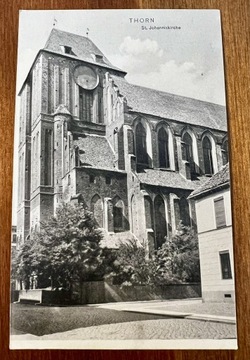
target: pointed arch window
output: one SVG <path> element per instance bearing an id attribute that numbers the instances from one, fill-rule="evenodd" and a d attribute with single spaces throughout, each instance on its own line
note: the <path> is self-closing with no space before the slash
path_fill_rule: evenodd
<path id="1" fill-rule="evenodd" d="M 194 162 L 193 157 L 193 142 L 191 137 L 189 133 L 186 132 L 183 137 L 183 160 L 185 160 L 190 163 L 192 163 Z"/>
<path id="2" fill-rule="evenodd" d="M 99 195 L 97 194 L 95 195 L 94 195 L 91 201 L 91 212 L 92 212 L 97 226 L 99 227 L 103 227 L 103 206 L 102 201 Z"/>
<path id="3" fill-rule="evenodd" d="M 193 140 L 191 136 L 188 132 L 185 132 L 185 133 L 182 139 L 182 154 L 183 160 L 187 161 L 189 164 L 191 176 L 192 177 L 190 178 L 195 177 L 196 171 L 195 166 L 194 157 Z"/>
<path id="4" fill-rule="evenodd" d="M 164 242 L 167 235 L 167 226 L 166 221 L 165 206 L 163 198 L 159 195 L 157 195 L 154 201 L 155 224 L 155 234 L 156 248 L 157 248 L 161 247 Z"/>
<path id="5" fill-rule="evenodd" d="M 169 143 L 168 134 L 162 126 L 158 132 L 158 151 L 159 163 L 159 167 L 164 168 L 168 168 L 170 167 L 169 154 Z"/>
<path id="6" fill-rule="evenodd" d="M 145 196 L 144 199 L 145 212 L 146 228 L 149 229 L 153 229 L 153 204 L 151 198 L 149 196 Z"/>
<path id="7" fill-rule="evenodd" d="M 140 122 L 136 127 L 136 153 L 137 163 L 141 164 L 148 165 L 148 158 L 146 140 L 146 131 L 144 127 Z"/>
<path id="8" fill-rule="evenodd" d="M 208 136 L 205 136 L 202 142 L 203 151 L 204 165 L 205 174 L 210 175 L 212 175 L 214 172 L 213 162 L 212 153 L 212 145 L 210 139 L 209 140 Z"/>
<path id="9" fill-rule="evenodd" d="M 228 140 L 225 140 L 222 145 L 222 159 L 223 165 L 227 164 L 229 160 L 228 155 Z"/>
<path id="10" fill-rule="evenodd" d="M 124 205 L 122 200 L 118 197 L 116 197 L 113 202 L 113 214 L 114 228 L 114 232 L 119 232 L 123 231 L 124 225 L 124 220 L 123 222 L 124 216 Z"/>

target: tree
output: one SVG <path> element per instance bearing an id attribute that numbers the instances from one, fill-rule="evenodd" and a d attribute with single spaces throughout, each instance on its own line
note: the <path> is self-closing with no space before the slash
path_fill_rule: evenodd
<path id="1" fill-rule="evenodd" d="M 124 285 L 143 285 L 150 284 L 152 278 L 151 274 L 152 270 L 152 261 L 148 256 L 147 251 L 145 247 L 134 240 L 129 240 L 121 244 L 119 248 L 116 252 L 114 261 L 112 263 L 113 270 L 110 275 L 113 279 L 113 284 Z"/>
<path id="2" fill-rule="evenodd" d="M 82 205 L 67 203 L 57 209 L 56 215 L 41 223 L 40 232 L 32 232 L 26 240 L 19 251 L 17 271 L 18 275 L 24 282 L 27 289 L 29 286 L 29 280 L 32 274 L 36 274 L 39 287 L 45 287 L 50 285 L 53 288 L 63 287 L 65 289 L 71 289 L 74 282 L 82 282 L 102 275 L 97 272 L 101 269 L 102 257 L 102 250 L 100 246 L 100 242 L 102 238 L 101 231 L 96 228 L 95 222 L 92 213 L 84 209 Z"/>
<path id="3" fill-rule="evenodd" d="M 177 234 L 171 238 L 166 240 L 160 248 L 156 250 L 154 254 L 149 254 L 144 246 L 139 246 L 138 242 L 133 241 L 129 241 L 121 245 L 117 251 L 115 260 L 113 263 L 113 270 L 111 274 L 114 283 L 121 285 L 163 285 L 180 283 L 185 282 L 200 282 L 199 254 L 198 249 L 198 240 L 197 235 L 193 229 L 180 225 Z"/>
<path id="4" fill-rule="evenodd" d="M 200 282 L 200 276 L 199 254 L 198 245 L 198 239 L 197 235 L 195 231 L 189 227 L 184 226 L 180 224 L 177 234 L 170 239 L 168 239 L 156 253 L 155 256 L 155 260 L 158 265 L 158 271 L 157 269 L 158 278 L 162 281 L 166 280 L 172 282 Z"/>

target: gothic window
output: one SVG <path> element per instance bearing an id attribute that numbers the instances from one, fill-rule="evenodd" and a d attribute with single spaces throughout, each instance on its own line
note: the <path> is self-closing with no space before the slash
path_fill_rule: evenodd
<path id="1" fill-rule="evenodd" d="M 151 198 L 149 196 L 145 196 L 144 199 L 145 212 L 146 226 L 147 229 L 153 229 L 153 206 Z"/>
<path id="2" fill-rule="evenodd" d="M 174 198 L 174 211 L 175 223 L 175 227 L 177 230 L 180 224 L 181 219 L 180 208 L 180 201 L 177 197 L 175 200 Z"/>
<path id="3" fill-rule="evenodd" d="M 212 175 L 214 172 L 212 154 L 212 146 L 211 142 L 208 137 L 209 136 L 205 136 L 202 142 L 203 152 L 204 162 L 204 166 L 205 174 L 210 175 Z"/>
<path id="4" fill-rule="evenodd" d="M 96 194 L 92 199 L 91 202 L 91 211 L 93 214 L 95 220 L 98 227 L 103 227 L 103 206 L 102 201 L 99 195 Z"/>
<path id="5" fill-rule="evenodd" d="M 183 160 L 185 160 L 189 163 L 191 176 L 192 175 L 194 175 L 196 171 L 195 170 L 195 165 L 193 153 L 193 142 L 192 138 L 188 132 L 186 132 L 183 137 L 182 140 L 182 154 Z"/>
<path id="6" fill-rule="evenodd" d="M 185 160 L 190 163 L 192 163 L 194 161 L 193 158 L 193 142 L 191 136 L 186 132 L 183 137 L 183 160 Z"/>
<path id="7" fill-rule="evenodd" d="M 81 121 L 92 122 L 93 120 L 93 92 L 88 90 L 85 90 L 81 87 L 79 87 L 79 113 L 80 119 Z"/>
<path id="8" fill-rule="evenodd" d="M 52 131 L 49 129 L 45 129 L 45 150 L 44 148 L 45 153 L 44 155 L 45 159 L 44 160 L 45 164 L 44 179 L 44 185 L 51 185 L 52 183 Z"/>
<path id="9" fill-rule="evenodd" d="M 148 158 L 146 142 L 146 131 L 144 127 L 140 122 L 136 127 L 136 153 L 137 163 L 141 164 L 148 165 Z"/>
<path id="10" fill-rule="evenodd" d="M 222 146 L 222 159 L 223 165 L 227 164 L 228 162 L 228 140 L 225 140 Z"/>
<path id="11" fill-rule="evenodd" d="M 164 168 L 168 168 L 170 167 L 169 156 L 169 152 L 168 135 L 164 128 L 163 127 L 159 130 L 158 135 L 158 151 L 159 163 L 159 167 Z"/>
<path id="12" fill-rule="evenodd" d="M 156 248 L 160 248 L 165 241 L 165 239 L 167 234 L 166 217 L 165 210 L 165 206 L 163 198 L 159 195 L 157 195 L 154 201 L 155 224 L 155 235 L 156 245 L 155 243 Z"/>
<path id="13" fill-rule="evenodd" d="M 190 220 L 189 205 L 187 200 L 185 199 L 187 198 L 182 197 L 180 200 L 179 205 L 180 203 L 180 218 L 184 226 L 190 226 Z"/>
<path id="14" fill-rule="evenodd" d="M 118 232 L 123 231 L 124 225 L 123 216 L 124 218 L 124 205 L 122 200 L 118 197 L 116 197 L 113 202 L 113 214 L 114 228 L 114 232 Z"/>

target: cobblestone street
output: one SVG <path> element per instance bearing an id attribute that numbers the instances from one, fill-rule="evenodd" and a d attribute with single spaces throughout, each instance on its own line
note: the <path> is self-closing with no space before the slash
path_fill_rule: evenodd
<path id="1" fill-rule="evenodd" d="M 114 303 L 85 306 L 63 307 L 46 307 L 29 305 L 13 304 L 12 309 L 12 333 L 15 338 L 23 339 L 32 338 L 43 340 L 94 340 L 105 340 L 157 339 L 161 340 L 168 339 L 232 339 L 236 338 L 236 327 L 234 323 L 230 323 L 234 315 L 234 305 L 225 303 L 203 303 L 199 300 L 193 300 L 189 301 L 157 301 L 122 303 Z M 201 319 L 184 318 L 186 313 L 192 315 L 199 314 L 204 314 L 205 318 Z M 207 321 L 206 316 L 213 316 L 211 321 Z"/>
<path id="2" fill-rule="evenodd" d="M 120 323 L 109 325 L 94 326 L 82 329 L 76 329 L 68 332 L 42 336 L 42 339 L 46 340 L 81 339 L 111 340 L 128 339 L 179 339 L 230 339 L 236 337 L 235 326 L 230 324 L 222 324 L 218 323 L 184 319 L 161 319 L 159 320 L 138 321 L 127 323 Z"/>

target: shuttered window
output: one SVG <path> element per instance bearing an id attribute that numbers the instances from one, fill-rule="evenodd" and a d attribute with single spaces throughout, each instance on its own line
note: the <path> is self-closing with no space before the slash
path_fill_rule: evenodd
<path id="1" fill-rule="evenodd" d="M 230 260 L 230 256 L 228 251 L 224 251 L 226 252 L 222 252 L 218 255 L 220 255 L 220 261 L 221 265 L 222 279 L 232 279 L 232 274 Z"/>
<path id="2" fill-rule="evenodd" d="M 225 198 L 221 197 L 214 200 L 215 217 L 216 223 L 216 227 L 218 228 L 226 226 L 226 219 L 225 212 L 224 199 Z"/>

